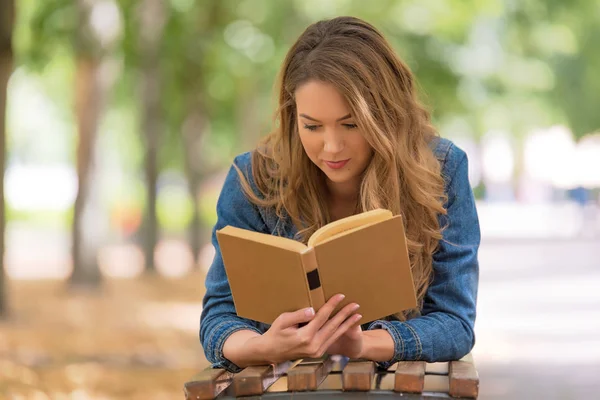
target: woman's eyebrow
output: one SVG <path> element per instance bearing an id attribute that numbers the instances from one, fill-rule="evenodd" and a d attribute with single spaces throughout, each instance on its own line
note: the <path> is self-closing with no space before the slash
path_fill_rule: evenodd
<path id="1" fill-rule="evenodd" d="M 309 120 L 316 122 L 322 122 L 318 120 L 303 113 L 302 113 L 298 115 Z M 351 114 L 348 114 L 336 120 L 336 122 L 338 122 L 351 118 Z"/>

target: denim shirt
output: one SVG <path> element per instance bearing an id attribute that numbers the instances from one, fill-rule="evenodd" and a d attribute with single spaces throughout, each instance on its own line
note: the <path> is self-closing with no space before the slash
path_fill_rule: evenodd
<path id="1" fill-rule="evenodd" d="M 470 352 L 475 343 L 474 329 L 478 283 L 478 250 L 480 242 L 480 229 L 474 198 L 468 178 L 468 162 L 465 152 L 446 139 L 436 138 L 431 147 L 441 164 L 447 198 L 445 206 L 448 215 L 439 217 L 440 226 L 445 226 L 438 249 L 433 255 L 433 279 L 425 295 L 420 315 L 406 321 L 380 320 L 363 325 L 363 330 L 386 329 L 394 340 L 394 354 L 391 360 L 377 363 L 379 367 L 386 368 L 394 362 L 420 360 L 431 362 L 456 360 Z M 223 368 L 237 373 L 241 369 L 223 356 L 223 345 L 230 335 L 239 330 L 250 330 L 262 334 L 268 329 L 268 325 L 237 316 L 216 235 L 217 230 L 229 225 L 265 233 L 283 236 L 294 239 L 296 231 L 292 222 L 278 219 L 272 211 L 260 208 L 250 202 L 243 193 L 237 172 L 232 165 L 226 178 L 217 203 L 217 221 L 212 233 L 212 243 L 216 251 L 214 259 L 206 277 L 199 336 L 207 359 L 216 368 Z M 234 162 L 247 176 L 251 185 L 255 188 L 251 175 L 251 153 L 237 155 Z"/>

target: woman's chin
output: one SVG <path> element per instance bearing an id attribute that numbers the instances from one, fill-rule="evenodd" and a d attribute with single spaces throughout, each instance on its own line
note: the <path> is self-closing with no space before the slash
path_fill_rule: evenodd
<path id="1" fill-rule="evenodd" d="M 325 172 L 325 174 L 327 178 L 331 183 L 338 184 L 346 184 L 351 182 L 354 180 L 352 176 L 348 173 L 341 172 L 335 173 Z"/>

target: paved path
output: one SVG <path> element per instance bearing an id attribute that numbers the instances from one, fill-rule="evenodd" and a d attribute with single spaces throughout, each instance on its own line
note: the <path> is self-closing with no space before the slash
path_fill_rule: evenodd
<path id="1" fill-rule="evenodd" d="M 586 240 L 508 241 L 483 242 L 481 249 L 480 258 L 481 267 L 478 309 L 479 314 L 476 326 L 477 344 L 474 352 L 481 377 L 483 398 L 523 398 L 565 399 L 600 396 L 600 296 L 600 240 Z"/>
<path id="2" fill-rule="evenodd" d="M 573 240 L 497 240 L 483 241 L 480 254 L 481 272 L 476 330 L 477 343 L 474 353 L 480 374 L 482 399 L 553 399 L 600 398 L 600 347 L 600 238 Z M 12 228 L 7 235 L 9 270 L 23 277 L 39 274 L 57 277 L 67 272 L 69 234 L 64 232 L 46 231 L 31 232 L 26 229 Z M 186 320 L 174 325 L 185 325 L 184 331 L 195 337 L 195 321 Z"/>

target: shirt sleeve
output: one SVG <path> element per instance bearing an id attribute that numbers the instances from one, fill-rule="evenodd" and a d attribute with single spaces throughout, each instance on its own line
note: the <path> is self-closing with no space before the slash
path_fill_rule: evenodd
<path id="1" fill-rule="evenodd" d="M 406 321 L 394 321 L 380 320 L 372 322 L 366 329 L 385 329 L 393 337 L 395 345 L 393 359 L 379 363 L 380 367 L 385 368 L 397 361 L 423 360 L 429 362 L 457 360 L 469 353 L 475 344 L 474 326 L 476 314 L 476 303 L 479 271 L 478 252 L 480 241 L 480 227 L 473 194 L 468 178 L 468 162 L 466 154 L 456 146 L 450 146 L 443 171 L 447 181 L 447 215 L 440 217 L 440 225 L 445 228 L 442 233 L 443 237 L 433 257 L 433 280 L 426 293 L 420 316 Z"/>
<path id="2" fill-rule="evenodd" d="M 261 232 L 266 232 L 266 227 L 258 208 L 249 201 L 243 192 L 236 169 L 231 166 L 218 199 L 217 204 L 217 221 L 212 232 L 212 241 L 215 251 L 215 255 L 206 277 L 205 284 L 206 291 L 203 300 L 203 308 L 200 321 L 199 337 L 207 360 L 212 363 L 214 368 L 224 368 L 232 372 L 238 372 L 242 369 L 223 356 L 223 346 L 228 337 L 235 332 L 241 330 L 251 330 L 261 334 L 261 324 L 254 321 L 237 316 L 230 287 L 224 266 L 222 256 L 216 235 L 216 231 L 228 225 Z M 238 156 L 234 161 L 248 177 L 249 167 L 249 154 Z"/>

